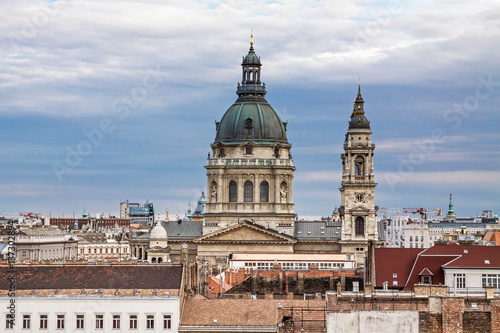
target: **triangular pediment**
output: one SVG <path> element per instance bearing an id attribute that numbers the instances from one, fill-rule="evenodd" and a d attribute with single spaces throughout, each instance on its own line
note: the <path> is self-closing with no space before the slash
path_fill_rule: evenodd
<path id="1" fill-rule="evenodd" d="M 368 212 L 370 209 L 367 208 L 362 206 L 358 206 L 353 208 L 352 207 L 351 212 Z"/>
<path id="2" fill-rule="evenodd" d="M 165 248 L 158 246 L 154 246 L 146 251 L 146 252 L 151 253 L 169 253 L 170 251 L 170 246 L 168 246 Z"/>
<path id="3" fill-rule="evenodd" d="M 200 237 L 195 240 L 197 242 L 265 242 L 294 243 L 297 241 L 292 237 L 250 222 L 245 221 L 211 233 Z"/>

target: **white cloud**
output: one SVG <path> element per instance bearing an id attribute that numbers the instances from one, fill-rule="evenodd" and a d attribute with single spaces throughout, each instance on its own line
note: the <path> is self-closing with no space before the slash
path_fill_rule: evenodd
<path id="1" fill-rule="evenodd" d="M 404 2 L 395 10 L 385 3 L 365 5 L 347 2 L 337 3 L 329 1 L 269 3 L 264 1 L 243 2 L 179 1 L 91 1 L 76 0 L 67 2 L 23 1 L 0 3 L 0 30 L 4 36 L 1 46 L 3 71 L 0 75 L 0 94 L 11 94 L 0 106 L 0 112 L 40 112 L 53 115 L 78 116 L 107 112 L 111 101 L 141 80 L 146 67 L 160 65 L 165 75 L 162 104 L 166 107 L 188 100 L 204 98 L 203 94 L 193 93 L 193 86 L 205 92 L 218 85 L 239 80 L 238 60 L 248 47 L 249 30 L 253 27 L 256 52 L 264 57 L 264 80 L 288 82 L 292 79 L 303 84 L 348 80 L 362 75 L 367 82 L 414 82 L 432 79 L 453 80 L 456 70 L 465 71 L 464 63 L 476 62 L 475 71 L 491 68 L 499 62 L 491 54 L 491 47 L 498 39 L 500 30 L 494 16 L 499 10 L 495 2 L 479 1 L 470 6 L 451 3 L 414 5 Z M 359 33 L 369 36 L 357 42 Z M 464 52 L 464 44 L 475 45 Z M 393 13 L 384 20 L 383 12 Z"/>

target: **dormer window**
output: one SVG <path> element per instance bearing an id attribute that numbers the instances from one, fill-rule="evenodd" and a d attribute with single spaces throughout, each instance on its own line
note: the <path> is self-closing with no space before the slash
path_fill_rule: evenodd
<path id="1" fill-rule="evenodd" d="M 223 157 L 225 156 L 225 150 L 226 149 L 222 148 L 220 150 L 220 156 Z"/>
<path id="2" fill-rule="evenodd" d="M 245 124 L 245 128 L 248 129 L 252 129 L 253 127 L 253 120 L 251 118 L 247 118 Z"/>
<path id="3" fill-rule="evenodd" d="M 245 150 L 245 154 L 248 155 L 252 155 L 253 151 L 252 147 L 246 147 Z"/>
<path id="4" fill-rule="evenodd" d="M 275 157 L 279 157 L 279 148 L 275 148 L 274 151 L 274 155 Z"/>

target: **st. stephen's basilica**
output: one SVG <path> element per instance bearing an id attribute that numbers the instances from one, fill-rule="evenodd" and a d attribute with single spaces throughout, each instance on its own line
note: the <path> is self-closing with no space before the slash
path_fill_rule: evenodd
<path id="1" fill-rule="evenodd" d="M 207 262 L 212 265 L 225 263 L 232 253 L 258 253 L 271 255 L 280 253 L 353 253 L 361 264 L 368 247 L 381 245 L 379 235 L 383 235 L 376 219 L 378 208 L 375 204 L 375 186 L 373 160 L 375 145 L 371 141 L 370 121 L 365 116 L 364 103 L 359 85 L 343 146 L 344 152 L 341 156 L 342 165 L 341 202 L 336 219 L 317 221 L 297 221 L 294 209 L 293 192 L 294 166 L 291 151 L 292 144 L 287 140 L 287 123 L 283 121 L 265 98 L 266 86 L 261 82 L 262 68 L 261 58 L 256 54 L 251 40 L 248 54 L 243 58 L 241 83 L 237 85 L 237 99 L 216 124 L 216 134 L 205 166 L 207 178 L 207 195 L 201 198 L 192 218 L 175 221 L 158 221 L 152 232 L 130 239 L 133 257 L 154 263 L 180 260 L 182 251 L 186 254 L 189 261 Z"/>

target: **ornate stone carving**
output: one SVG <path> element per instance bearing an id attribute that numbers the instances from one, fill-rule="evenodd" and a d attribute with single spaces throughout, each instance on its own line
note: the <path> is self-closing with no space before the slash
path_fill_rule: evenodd
<path id="1" fill-rule="evenodd" d="M 286 203 L 287 201 L 287 191 L 285 187 L 285 186 L 282 185 L 280 191 L 280 199 L 281 203 Z"/>
<path id="2" fill-rule="evenodd" d="M 217 191 L 216 184 L 212 184 L 211 193 L 211 202 L 217 202 Z"/>

